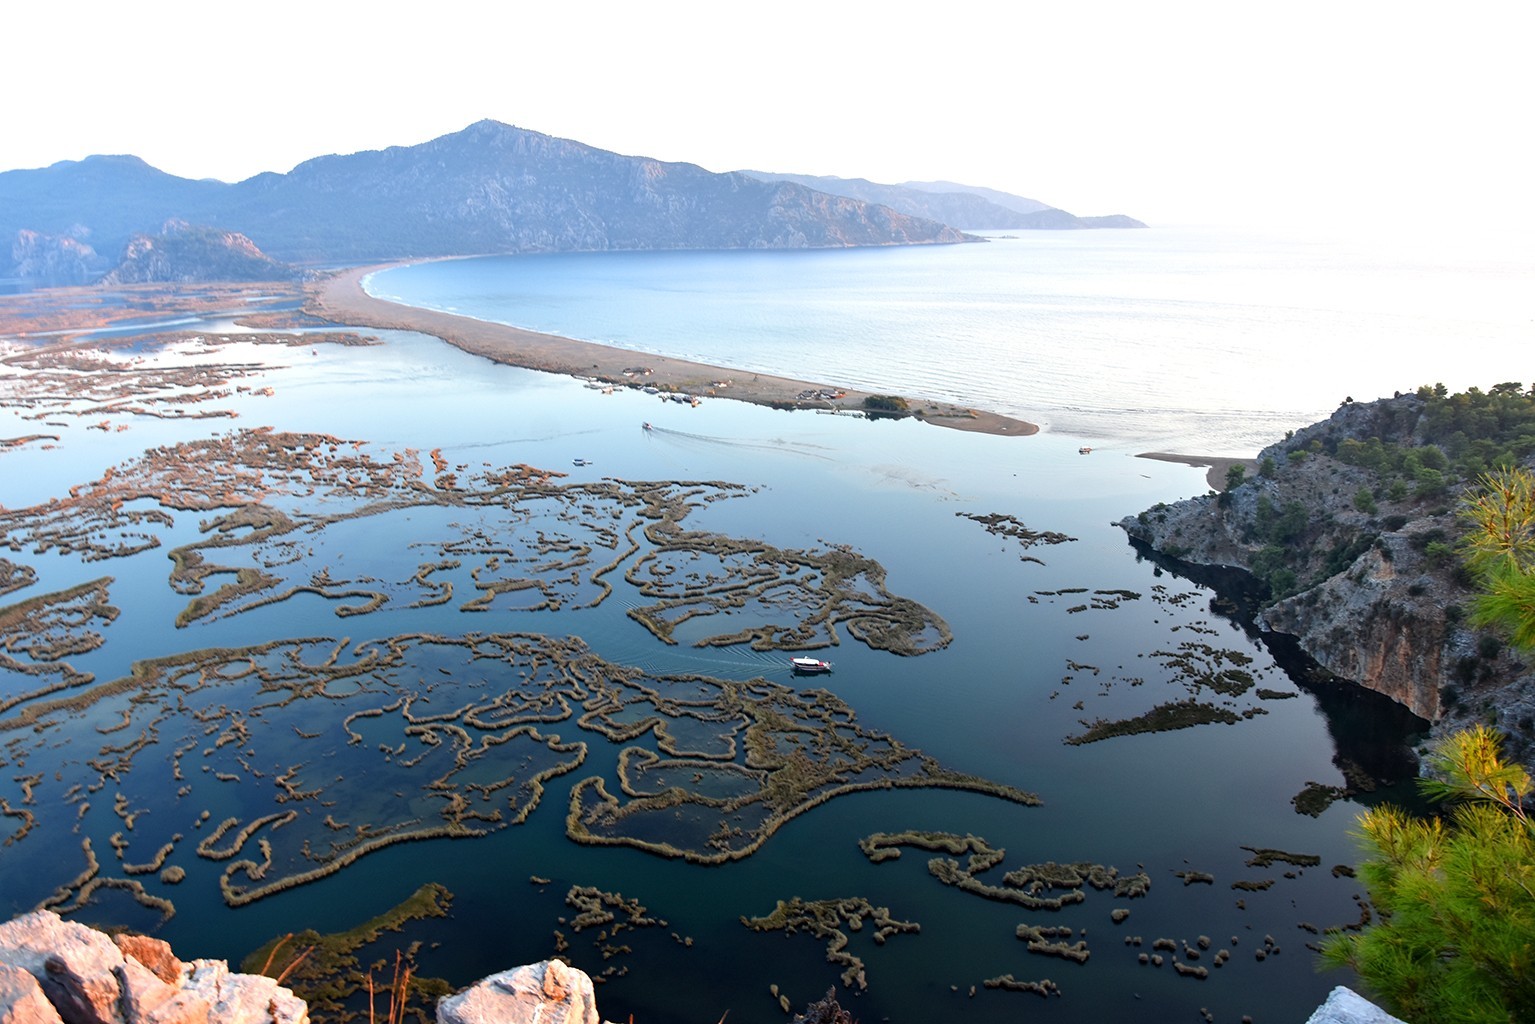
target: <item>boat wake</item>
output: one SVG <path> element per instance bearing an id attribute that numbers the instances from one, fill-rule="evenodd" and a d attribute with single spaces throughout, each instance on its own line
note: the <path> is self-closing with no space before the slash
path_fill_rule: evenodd
<path id="1" fill-rule="evenodd" d="M 647 423 L 643 426 L 647 435 L 686 447 L 730 448 L 758 451 L 785 452 L 828 461 L 834 461 L 829 448 L 797 440 L 793 441 L 782 439 L 742 439 L 699 434 L 666 428 Z"/>

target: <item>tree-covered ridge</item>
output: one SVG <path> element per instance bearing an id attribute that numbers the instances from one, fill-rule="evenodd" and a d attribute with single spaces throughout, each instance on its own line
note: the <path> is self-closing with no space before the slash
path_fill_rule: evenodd
<path id="1" fill-rule="evenodd" d="M 1519 382 L 1504 382 L 1484 392 L 1476 387 L 1451 395 L 1443 384 L 1421 386 L 1415 394 L 1416 402 L 1393 401 L 1378 419 L 1378 432 L 1362 439 L 1350 437 L 1337 439 L 1330 449 L 1324 439 L 1321 447 L 1344 462 L 1372 469 L 1394 481 L 1400 479 L 1418 489 L 1437 493 L 1448 479 L 1466 480 L 1493 469 L 1516 465 L 1535 451 L 1535 386 L 1524 392 Z"/>
<path id="2" fill-rule="evenodd" d="M 1121 522 L 1132 540 L 1193 566 L 1244 570 L 1257 586 L 1231 595 L 1251 599 L 1260 629 L 1293 637 L 1301 650 L 1333 675 L 1385 694 L 1431 723 L 1436 733 L 1493 722 L 1506 732 L 1509 756 L 1535 770 L 1535 672 L 1506 616 L 1491 614 L 1484 594 L 1495 590 L 1504 610 L 1535 608 L 1535 572 L 1510 572 L 1496 587 L 1482 565 L 1468 565 L 1463 555 L 1476 526 L 1467 512 L 1513 470 L 1535 470 L 1535 389 L 1509 382 L 1452 395 L 1439 384 L 1371 402 L 1346 401 L 1327 419 L 1294 432 L 1263 451 L 1255 462 L 1232 471 L 1224 491 L 1148 509 Z"/>
<path id="3" fill-rule="evenodd" d="M 1443 384 L 1425 385 L 1412 394 L 1365 404 L 1348 399 L 1332 418 L 1292 434 L 1260 456 L 1257 480 L 1248 479 L 1240 467 L 1234 467 L 1219 502 L 1222 509 L 1245 511 L 1239 488 L 1247 485 L 1254 491 L 1238 534 L 1243 543 L 1257 548 L 1249 569 L 1268 589 L 1270 602 L 1293 596 L 1343 571 L 1382 537 L 1424 519 L 1442 520 L 1411 532 L 1411 543 L 1439 566 L 1448 567 L 1462 527 L 1450 514 L 1461 492 L 1489 471 L 1517 466 L 1535 457 L 1535 387 L 1507 381 L 1484 391 L 1476 387 L 1451 395 Z M 1294 482 L 1304 477 L 1305 487 L 1264 487 L 1264 481 Z M 1306 461 L 1320 458 L 1349 468 L 1343 471 Z"/>
<path id="4" fill-rule="evenodd" d="M 1515 646 L 1527 651 L 1535 650 L 1535 474 L 1525 469 L 1511 469 L 1483 475 L 1477 492 L 1467 496 L 1462 509 L 1462 519 L 1470 526 L 1462 544 L 1467 569 L 1482 589 L 1476 601 L 1474 620 L 1480 625 L 1492 626 L 1507 632 Z"/>

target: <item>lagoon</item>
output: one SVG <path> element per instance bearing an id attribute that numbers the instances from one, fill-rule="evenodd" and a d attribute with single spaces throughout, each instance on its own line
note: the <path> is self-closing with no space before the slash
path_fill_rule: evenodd
<path id="1" fill-rule="evenodd" d="M 388 637 L 504 633 L 579 639 L 590 655 L 697 697 L 703 679 L 830 693 L 851 711 L 843 738 L 886 736 L 952 770 L 1040 796 L 1039 807 L 964 788 L 895 788 L 845 794 L 790 818 L 751 855 L 708 867 L 625 844 L 593 847 L 569 839 L 565 810 L 589 777 L 620 793 L 622 750 L 666 751 L 655 731 L 616 741 L 570 715 L 542 728 L 589 746 L 581 767 L 553 777 L 525 822 L 467 836 L 387 845 L 324 877 L 234 908 L 219 895 L 225 863 L 195 853 L 217 823 L 284 811 L 275 777 L 301 763 L 300 780 L 326 784 L 336 820 L 435 814 L 420 795 L 392 799 L 405 759 L 439 756 L 406 731 L 379 732 L 391 716 L 340 721 L 355 705 L 310 699 L 292 721 L 268 710 L 229 746 L 218 732 L 261 702 L 226 668 L 187 695 L 214 731 L 111 695 L 41 732 L 0 732 L 0 791 L 17 807 L 32 775 L 37 831 L 0 850 L 0 895 L 10 913 L 28 909 L 80 873 L 82 837 L 114 875 L 113 834 L 127 838 L 126 865 L 144 861 L 167 841 L 185 882 L 135 875 L 178 908 L 164 923 L 111 890 L 74 912 L 79 919 L 151 927 L 185 955 L 239 958 L 267 939 L 301 927 L 344 929 L 436 881 L 455 893 L 450 917 L 418 926 L 420 972 L 459 983 L 555 953 L 562 932 L 574 964 L 606 980 L 597 994 L 606 1018 L 780 1021 L 772 984 L 800 1008 L 833 986 L 857 1018 L 1010 1020 L 1037 1011 L 1063 1021 L 1175 1019 L 1209 1006 L 1219 1018 L 1302 1019 L 1343 976 L 1314 972 L 1307 929 L 1358 921 L 1357 882 L 1331 869 L 1355 859 L 1348 831 L 1360 804 L 1388 796 L 1417 723 L 1363 691 L 1291 675 L 1260 640 L 1212 607 L 1212 592 L 1137 554 L 1113 520 L 1205 489 L 1202 471 L 1130 457 L 1138 440 L 1123 428 L 1094 438 L 1093 455 L 1062 427 L 1025 439 L 708 401 L 696 409 L 481 361 L 420 335 L 381 331 L 378 347 L 275 349 L 244 343 L 163 357 L 248 364 L 247 390 L 215 401 L 239 417 L 199 422 L 124 415 L 106 432 L 55 411 L 58 445 L 4 451 L 7 558 L 36 569 L 38 582 L 5 598 L 16 602 L 110 574 L 115 619 L 92 623 L 104 642 L 67 660 L 104 681 L 125 677 L 137 661 L 322 638 L 344 663 Z M 941 617 L 953 641 L 906 657 L 837 627 L 833 675 L 801 680 L 787 671 L 788 649 L 692 645 L 729 627 L 792 623 L 806 613 L 796 590 L 680 622 L 674 644 L 663 643 L 631 614 L 655 603 L 631 570 L 667 547 L 640 532 L 610 548 L 612 594 L 594 603 L 592 572 L 577 565 L 557 608 L 520 589 L 498 595 L 486 611 L 463 610 L 477 583 L 517 566 L 564 559 L 607 518 L 628 527 L 629 497 L 653 483 L 694 498 L 683 527 L 785 552 L 851 552 L 882 566 L 884 589 Z M 256 426 L 335 436 L 315 456 L 421 468 L 432 481 L 434 448 L 461 485 L 426 502 L 402 484 L 386 501 L 343 488 L 271 490 L 263 502 L 307 518 L 301 532 L 202 552 L 229 567 L 258 567 L 311 590 L 174 624 L 193 596 L 170 583 L 167 551 L 214 535 L 202 528 L 232 508 L 160 509 L 159 547 L 102 562 L 32 547 L 42 505 L 76 485 L 136 472 L 147 448 L 170 447 L 190 466 L 194 444 Z M 977 836 L 1006 855 L 981 881 L 1043 861 L 1099 863 L 1151 881 L 1142 898 L 1088 888 L 1060 910 L 1030 909 L 945 886 L 926 866 L 938 853 L 908 845 L 899 859 L 873 864 L 858 847 L 867 836 L 913 830 Z M 875 944 L 870 926 L 845 928 L 866 970 L 867 990 L 844 988 L 821 940 L 742 926 L 790 899 L 863 898 L 922 929 Z M 526 688 L 534 664 L 460 659 L 453 645 L 418 645 L 404 667 L 368 685 L 416 694 L 415 716 Z M 607 942 L 570 928 L 572 886 L 619 892 L 668 922 Z M 1233 720 L 1072 745 L 1095 720 L 1131 720 L 1151 707 L 1190 699 Z M 1158 937 L 1196 946 L 1201 934 L 1234 955 L 1203 981 L 1138 962 Z M 1084 964 L 1030 952 L 1014 933 L 1019 924 L 1070 928 L 1092 951 Z M 1291 801 L 1312 783 L 1340 787 L 1354 764 L 1388 784 L 1305 815 Z M 472 479 L 520 465 L 565 474 L 510 501 Z M 99 748 L 138 736 L 154 723 L 133 770 L 108 779 L 89 766 Z M 433 605 L 412 574 L 450 546 L 460 564 L 431 578 L 454 583 L 454 600 Z M 983 982 L 1005 975 L 1056 982 L 1059 999 L 987 988 Z M 733 262 L 735 254 L 611 256 L 617 265 Z M 840 256 L 864 266 L 871 253 L 765 254 L 809 263 L 823 281 Z M 588 289 L 597 256 L 513 261 L 575 269 L 574 290 Z M 520 742 L 482 764 L 488 778 L 540 753 Z M 1312 856 L 1317 866 L 1249 865 L 1261 848 Z M 712 572 L 695 543 L 661 581 Z M 29 408 L 9 402 L 7 436 L 35 432 Z M 693 746 L 713 741 L 674 714 L 674 734 Z M 217 470 L 226 476 L 254 458 L 243 441 Z M 186 782 L 168 781 L 173 753 L 195 738 L 180 759 Z M 371 612 L 348 589 L 386 595 Z M 1008 252 L 1001 242 L 947 253 Z M 30 682 L 8 671 L 7 695 Z M 911 254 L 874 252 L 888 267 Z M 483 808 L 520 808 L 493 794 Z M 813 284 L 778 280 L 789 295 Z M 669 835 L 658 817 L 645 834 Z"/>

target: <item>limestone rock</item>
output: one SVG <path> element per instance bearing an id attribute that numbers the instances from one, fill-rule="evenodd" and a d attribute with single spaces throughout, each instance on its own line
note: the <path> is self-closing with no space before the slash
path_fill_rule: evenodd
<path id="1" fill-rule="evenodd" d="M 231 973 L 223 961 L 196 961 L 184 967 L 162 940 L 121 937 L 116 941 L 89 927 L 63 920 L 50 911 L 38 911 L 0 925 L 0 1013 L 17 1012 L 23 1016 L 0 1017 L 0 1024 L 157 1024 L 308 1024 L 307 1004 L 268 977 Z M 49 1007 L 46 1014 L 29 994 L 35 989 Z M 33 979 L 29 989 L 22 975 Z"/>
<path id="2" fill-rule="evenodd" d="M 31 973 L 66 1024 L 122 1024 L 117 1016 L 118 982 L 112 970 L 123 962 L 122 954 L 106 935 L 82 925 L 63 921 L 50 912 L 42 911 L 25 915 L 0 926 L 0 961 Z"/>
<path id="3" fill-rule="evenodd" d="M 120 985 L 120 1011 L 125 1024 L 208 1024 L 210 1008 L 207 1000 L 180 990 L 175 985 L 165 982 L 133 958 L 125 958 L 123 964 L 114 970 Z"/>
<path id="4" fill-rule="evenodd" d="M 43 992 L 37 980 L 25 969 L 0 963 L 0 1024 L 62 1024 L 61 1019 Z"/>
<path id="5" fill-rule="evenodd" d="M 188 967 L 182 991 L 207 999 L 211 1006 L 210 1019 L 218 1024 L 308 1024 L 307 1004 L 288 989 L 277 985 L 276 980 L 263 976 L 232 973 L 224 961 L 210 960 L 194 960 Z"/>
<path id="6" fill-rule="evenodd" d="M 118 934 L 113 937 L 113 941 L 124 954 L 136 960 L 166 984 L 175 984 L 185 966 L 175 956 L 169 944 L 162 940 L 140 935 Z"/>
<path id="7" fill-rule="evenodd" d="M 1337 986 L 1329 995 L 1326 1001 L 1308 1019 L 1307 1024 L 1405 1024 L 1400 1019 L 1388 1013 L 1344 986 Z"/>
<path id="8" fill-rule="evenodd" d="M 555 960 L 519 967 L 485 978 L 459 993 L 440 999 L 437 1008 L 437 1024 L 596 1024 L 600 1024 L 591 979 L 583 972 Z"/>

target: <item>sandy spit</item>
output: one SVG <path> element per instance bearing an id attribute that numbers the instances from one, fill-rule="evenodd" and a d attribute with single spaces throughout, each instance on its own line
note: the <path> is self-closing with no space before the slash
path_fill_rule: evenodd
<path id="1" fill-rule="evenodd" d="M 367 295 L 361 281 L 369 274 L 398 264 L 349 268 L 309 286 L 305 311 L 343 326 L 406 330 L 432 335 L 467 352 L 517 367 L 604 381 L 619 386 L 654 386 L 664 391 L 677 391 L 703 398 L 724 398 L 769 406 L 814 409 L 860 409 L 868 392 L 848 390 L 837 399 L 800 399 L 802 393 L 811 390 L 842 390 L 834 385 L 739 371 L 670 357 L 629 351 L 441 312 L 401 305 Z M 1026 421 L 945 403 L 907 398 L 919 419 L 937 426 L 1007 436 L 1024 436 L 1036 433 L 1039 427 Z M 642 367 L 650 372 L 642 374 L 630 372 Z"/>
<path id="2" fill-rule="evenodd" d="M 1209 467 L 1206 478 L 1210 488 L 1219 491 L 1225 491 L 1228 469 L 1234 465 L 1243 465 L 1249 477 L 1257 470 L 1258 460 L 1247 458 L 1190 455 L 1158 452 L 1140 453 L 1137 457 L 1182 464 L 1194 467 Z"/>

